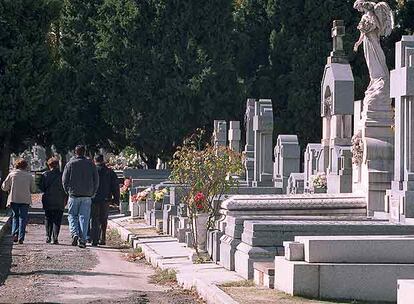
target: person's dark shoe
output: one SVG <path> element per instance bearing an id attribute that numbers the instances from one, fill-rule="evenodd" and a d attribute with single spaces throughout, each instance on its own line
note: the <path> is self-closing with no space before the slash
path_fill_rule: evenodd
<path id="1" fill-rule="evenodd" d="M 86 243 L 81 241 L 79 241 L 78 247 L 81 248 L 86 248 Z"/>
<path id="2" fill-rule="evenodd" d="M 92 244 L 90 244 L 94 247 L 97 247 L 98 246 L 98 242 L 92 242 Z"/>
<path id="3" fill-rule="evenodd" d="M 23 244 L 24 240 L 21 239 L 19 240 L 18 241 L 19 244 Z"/>
<path id="4" fill-rule="evenodd" d="M 79 240 L 78 236 L 73 236 L 72 239 L 72 246 L 77 246 L 78 244 L 78 240 Z"/>
<path id="5" fill-rule="evenodd" d="M 103 246 L 106 245 L 106 242 L 101 240 L 100 242 L 99 240 L 99 245 Z"/>
<path id="6" fill-rule="evenodd" d="M 46 243 L 51 243 L 51 238 L 49 237 L 46 238 Z"/>
<path id="7" fill-rule="evenodd" d="M 59 242 L 56 238 L 54 241 L 53 239 L 53 244 L 56 245 L 60 244 L 59 243 Z"/>
<path id="8" fill-rule="evenodd" d="M 88 238 L 86 241 L 86 243 L 92 244 L 90 243 L 92 243 L 91 239 Z"/>
<path id="9" fill-rule="evenodd" d="M 13 235 L 13 242 L 17 243 L 18 241 L 18 235 Z"/>

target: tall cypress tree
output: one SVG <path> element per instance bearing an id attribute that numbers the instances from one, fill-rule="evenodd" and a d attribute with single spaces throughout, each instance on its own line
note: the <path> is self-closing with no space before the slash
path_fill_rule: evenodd
<path id="1" fill-rule="evenodd" d="M 33 137 L 40 131 L 38 122 L 42 120 L 43 109 L 48 106 L 44 94 L 47 89 L 50 79 L 51 61 L 48 46 L 46 42 L 51 23 L 58 17 L 60 6 L 60 1 L 54 0 L 40 0 L 36 1 L 22 0 L 2 0 L 0 4 L 0 144 L 0 169 L 3 176 L 7 174 L 9 165 L 10 153 L 19 149 L 25 141 Z"/>

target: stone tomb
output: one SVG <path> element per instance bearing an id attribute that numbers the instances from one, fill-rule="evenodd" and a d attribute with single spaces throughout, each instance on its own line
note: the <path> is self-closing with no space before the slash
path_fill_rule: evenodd
<path id="1" fill-rule="evenodd" d="M 332 34 L 334 41 L 334 48 L 325 67 L 321 88 L 321 114 L 323 122 L 323 134 L 322 143 L 324 166 L 324 171 L 327 176 L 327 193 L 348 193 L 352 192 L 352 155 L 351 151 L 352 121 L 354 94 L 354 80 L 351 67 L 345 56 L 342 39 L 345 34 L 344 22 L 341 20 L 336 20 L 333 25 Z"/>
<path id="2" fill-rule="evenodd" d="M 245 221 L 241 241 L 237 248 L 235 255 L 235 270 L 242 276 L 247 279 L 253 278 L 253 262 L 269 261 L 284 251 L 283 246 L 283 241 L 292 241 L 298 236 L 343 235 L 349 237 L 349 235 L 414 235 L 414 225 L 397 225 L 386 221 L 376 220 L 304 220 L 300 221 L 296 220 L 288 221 L 284 220 L 272 221 Z M 275 267 L 276 271 L 275 276 L 281 278 L 285 278 L 285 275 L 278 272 L 277 265 Z M 371 254 L 376 251 L 370 251 Z"/>
<path id="3" fill-rule="evenodd" d="M 254 139 L 253 124 L 254 108 L 256 101 L 255 99 L 248 99 L 246 105 L 245 120 L 246 138 L 246 142 L 244 150 L 245 162 L 246 182 L 249 187 L 252 184 L 254 172 Z"/>
<path id="4" fill-rule="evenodd" d="M 370 236 L 325 236 L 315 237 L 299 236 L 295 237 L 295 242 L 285 242 L 285 257 L 275 257 L 275 288 L 289 294 L 324 299 L 334 299 L 368 301 L 384 301 L 395 302 L 397 298 L 397 278 L 414 279 L 414 257 L 412 253 L 414 249 L 414 236 L 403 236 L 399 235 L 385 236 Z M 410 229 L 413 230 L 414 226 L 397 226 L 406 231 Z"/>
<path id="5" fill-rule="evenodd" d="M 385 202 L 385 211 L 389 212 L 391 220 L 397 222 L 410 220 L 414 222 L 414 119 L 414 36 L 403 36 L 402 40 L 396 44 L 396 66 L 395 70 L 391 71 L 391 97 L 395 98 L 395 142 L 394 165 L 394 179 L 392 183 L 392 189 L 387 191 Z"/>
<path id="6" fill-rule="evenodd" d="M 241 131 L 240 128 L 240 121 L 230 121 L 230 126 L 228 134 L 229 146 L 230 149 L 236 152 L 240 152 Z"/>
<path id="7" fill-rule="evenodd" d="M 304 178 L 305 174 L 303 173 L 291 173 L 289 178 L 288 180 L 287 191 L 285 191 L 289 194 L 300 194 L 304 193 Z"/>
<path id="8" fill-rule="evenodd" d="M 214 146 L 216 149 L 220 147 L 225 147 L 227 143 L 227 122 L 223 120 L 214 120 L 214 133 L 213 131 Z"/>
<path id="9" fill-rule="evenodd" d="M 272 152 L 273 140 L 272 136 L 273 132 L 273 112 L 272 101 L 269 99 L 261 99 L 255 102 L 255 110 L 253 118 L 254 144 L 254 172 L 252 184 L 253 187 L 272 186 L 273 169 L 272 162 L 273 157 Z"/>
<path id="10" fill-rule="evenodd" d="M 248 220 L 302 220 L 312 218 L 316 220 L 339 218 L 345 219 L 356 218 L 360 219 L 364 217 L 366 213 L 365 203 L 364 198 L 345 194 L 341 196 L 337 196 L 325 194 L 318 194 L 313 196 L 305 195 L 236 195 L 231 197 L 223 202 L 221 210 L 224 219 L 221 225 L 221 232 L 225 232 L 220 241 L 220 257 L 219 261 L 226 269 L 235 270 L 235 254 L 237 246 L 241 243 L 241 237 L 244 227 L 244 222 Z"/>
<path id="11" fill-rule="evenodd" d="M 313 188 L 311 184 L 311 177 L 317 174 L 317 173 L 324 172 L 323 161 L 323 151 L 322 146 L 323 145 L 319 144 L 312 143 L 307 145 L 304 155 L 304 189 L 305 193 L 310 193 Z"/>
<path id="12" fill-rule="evenodd" d="M 300 148 L 297 135 L 279 135 L 277 139 L 277 143 L 274 149 L 275 160 L 274 167 L 274 175 L 273 179 L 274 185 L 279 191 L 279 193 L 285 193 L 288 185 L 288 180 L 291 173 L 300 173 Z"/>

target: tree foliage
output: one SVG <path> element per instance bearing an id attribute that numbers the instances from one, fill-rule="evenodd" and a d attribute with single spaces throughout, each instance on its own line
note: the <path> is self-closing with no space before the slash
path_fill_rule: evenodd
<path id="1" fill-rule="evenodd" d="M 10 153 L 21 148 L 27 140 L 35 138 L 42 130 L 42 116 L 48 105 L 45 96 L 51 77 L 51 62 L 48 47 L 46 42 L 51 23 L 58 17 L 60 6 L 60 1 L 54 0 L 40 0 L 36 1 L 20 0 L 2 0 L 0 4 L 0 170 L 4 177 L 8 172 Z"/>

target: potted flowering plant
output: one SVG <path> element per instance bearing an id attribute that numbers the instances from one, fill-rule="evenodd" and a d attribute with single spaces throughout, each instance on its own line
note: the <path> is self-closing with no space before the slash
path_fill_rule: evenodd
<path id="1" fill-rule="evenodd" d="M 129 178 L 125 178 L 124 181 L 123 185 L 120 188 L 120 204 L 119 209 L 120 207 L 120 213 L 125 214 L 128 212 L 129 201 L 130 195 L 131 179 Z"/>
<path id="2" fill-rule="evenodd" d="M 186 193 L 183 200 L 187 202 L 188 214 L 194 239 L 193 246 L 197 254 L 205 249 L 207 230 L 213 228 L 219 216 L 219 211 L 220 205 L 212 203 L 221 199 L 224 193 L 237 184 L 237 180 L 233 176 L 242 174 L 243 168 L 241 154 L 233 151 L 225 147 L 215 147 L 207 143 L 205 139 L 205 131 L 198 129 L 195 134 L 184 140 L 182 147 L 178 148 L 173 158 L 171 179 L 176 182 L 186 186 Z"/>
<path id="3" fill-rule="evenodd" d="M 326 193 L 327 189 L 327 179 L 325 174 L 323 173 L 317 173 L 317 174 L 311 177 L 311 182 L 312 188 L 314 193 Z"/>

